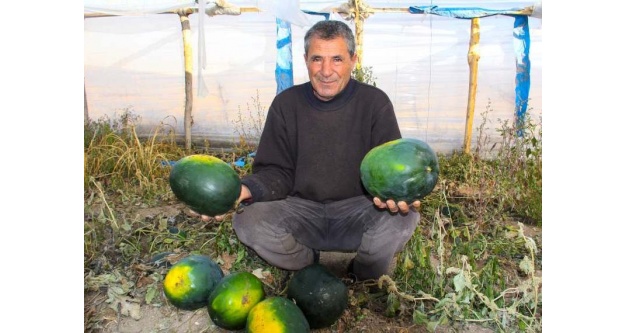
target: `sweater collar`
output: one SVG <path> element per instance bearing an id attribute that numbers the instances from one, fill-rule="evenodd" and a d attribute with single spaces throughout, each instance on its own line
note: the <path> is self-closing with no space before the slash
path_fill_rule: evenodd
<path id="1" fill-rule="evenodd" d="M 310 105 L 315 109 L 322 111 L 333 111 L 341 108 L 350 101 L 353 96 L 357 86 L 356 81 L 351 77 L 344 90 L 332 99 L 328 101 L 323 101 L 317 98 L 314 94 L 313 90 L 312 85 L 309 80 L 304 86 L 304 90 L 306 98 Z"/>

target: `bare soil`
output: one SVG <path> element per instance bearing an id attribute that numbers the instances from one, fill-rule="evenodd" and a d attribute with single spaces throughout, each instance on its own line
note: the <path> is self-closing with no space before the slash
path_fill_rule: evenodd
<path id="1" fill-rule="evenodd" d="M 180 310 L 169 304 L 162 293 L 162 288 L 158 289 L 157 301 L 147 304 L 138 297 L 136 299 L 130 298 L 117 302 L 115 307 L 111 306 L 110 298 L 105 289 L 95 291 L 86 289 L 84 302 L 86 327 L 88 318 L 98 323 L 95 328 L 85 328 L 86 332 L 119 333 L 158 332 L 176 333 L 231 332 L 213 325 L 206 308 L 191 311 Z M 424 333 L 429 332 L 426 327 L 413 324 L 409 315 L 400 314 L 393 318 L 384 316 L 386 293 L 370 294 L 364 286 L 355 284 L 349 286 L 350 298 L 349 306 L 337 323 L 329 328 L 312 330 L 319 333 L 350 332 L 370 332 L 374 333 L 387 332 L 408 333 L 406 332 Z M 320 262 L 325 265 L 339 277 L 345 276 L 347 266 L 354 253 L 321 252 Z M 140 209 L 137 213 L 146 218 L 152 218 L 156 216 L 178 216 L 185 208 L 181 205 L 171 205 L 155 208 Z M 445 326 L 436 328 L 435 332 L 493 333 L 491 329 L 475 324 L 464 324 L 460 326 Z M 528 233 L 540 236 L 541 229 L 533 227 Z"/>

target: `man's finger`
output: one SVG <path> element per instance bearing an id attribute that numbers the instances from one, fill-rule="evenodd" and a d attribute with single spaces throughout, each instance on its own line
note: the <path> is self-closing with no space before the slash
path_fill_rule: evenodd
<path id="1" fill-rule="evenodd" d="M 374 197 L 373 200 L 375 206 L 381 209 L 385 209 L 386 208 L 386 204 L 379 198 L 378 197 Z"/>
<path id="2" fill-rule="evenodd" d="M 386 201 L 386 205 L 390 212 L 396 213 L 398 210 L 398 208 L 395 202 L 394 201 L 389 199 L 389 200 Z"/>
<path id="3" fill-rule="evenodd" d="M 401 201 L 397 203 L 397 206 L 402 213 L 407 213 L 409 211 L 409 207 L 407 203 L 405 201 Z"/>

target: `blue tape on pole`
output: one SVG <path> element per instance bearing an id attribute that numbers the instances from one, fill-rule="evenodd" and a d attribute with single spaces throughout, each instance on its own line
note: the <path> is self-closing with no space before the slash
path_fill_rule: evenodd
<path id="1" fill-rule="evenodd" d="M 277 94 L 294 85 L 293 75 L 292 58 L 292 47 L 291 26 L 289 22 L 276 18 L 277 32 L 277 40 L 276 44 L 277 50 L 277 55 L 275 75 L 277 86 Z"/>
<path id="2" fill-rule="evenodd" d="M 513 43 L 516 58 L 515 101 L 515 117 L 518 136 L 523 136 L 523 127 L 524 127 L 530 88 L 530 73 L 531 65 L 529 57 L 530 47 L 530 37 L 528 20 L 528 16 L 515 16 L 513 34 L 514 38 Z"/>

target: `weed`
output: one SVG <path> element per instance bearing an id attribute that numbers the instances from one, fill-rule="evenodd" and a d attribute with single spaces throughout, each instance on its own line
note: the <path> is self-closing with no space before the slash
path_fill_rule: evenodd
<path id="1" fill-rule="evenodd" d="M 244 175 L 251 173 L 251 167 L 257 146 L 263 131 L 267 111 L 260 101 L 258 90 L 255 97 L 252 97 L 252 106 L 247 102 L 247 115 L 244 115 L 240 107 L 237 114 L 237 118 L 233 123 L 235 126 L 235 133 L 239 136 L 239 141 L 234 147 L 234 153 L 241 158 L 235 165 L 240 173 Z"/>
<path id="2" fill-rule="evenodd" d="M 484 120 L 479 128 L 477 145 L 473 154 L 454 153 L 447 155 L 439 155 L 440 170 L 439 183 L 435 191 L 422 201 L 422 224 L 400 255 L 401 264 L 396 267 L 396 282 L 404 294 L 398 293 L 400 301 L 412 305 L 414 322 L 426 325 L 432 331 L 439 325 L 463 322 L 483 322 L 507 332 L 539 332 L 541 307 L 540 278 L 534 275 L 538 250 L 534 240 L 524 235 L 525 226 L 521 222 L 509 223 L 514 220 L 540 225 L 542 206 L 542 159 L 541 128 L 528 116 L 524 128 L 514 128 L 504 121 L 499 121 L 499 141 L 493 143 L 486 133 L 488 108 L 482 115 Z M 415 294 L 429 296 L 415 301 Z M 525 135 L 519 136 L 519 129 Z"/>
<path id="3" fill-rule="evenodd" d="M 372 86 L 376 86 L 376 82 L 375 81 L 377 78 L 373 76 L 373 74 L 372 67 L 364 67 L 364 66 L 360 68 L 354 68 L 351 74 L 352 78 L 356 79 L 357 81 L 372 85 Z"/>

